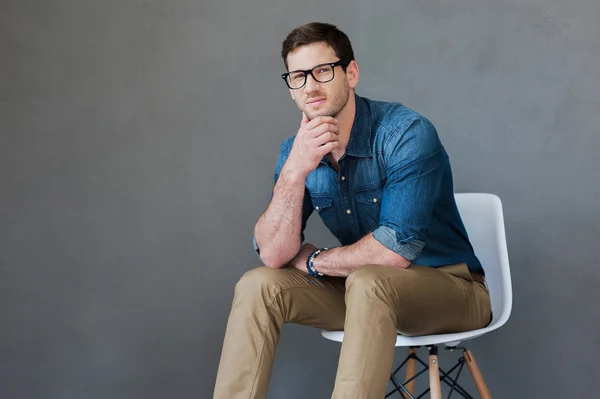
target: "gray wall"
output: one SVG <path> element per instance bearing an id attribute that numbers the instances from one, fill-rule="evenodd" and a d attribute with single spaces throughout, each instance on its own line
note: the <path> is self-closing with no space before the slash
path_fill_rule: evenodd
<path id="1" fill-rule="evenodd" d="M 55 0 L 51 1 L 0 0 L 0 398 L 210 398 L 234 284 L 244 271 L 260 264 L 251 249 L 252 226 L 267 204 L 279 142 L 296 132 L 300 117 L 280 79 L 279 44 L 292 27 L 314 20 L 335 22 L 352 38 L 361 71 L 360 94 L 373 98 L 400 101 L 429 117 L 436 125 L 453 161 L 457 191 L 494 192 L 503 198 L 514 285 L 514 311 L 505 328 L 470 343 L 495 398 L 585 397 L 595 390 L 600 375 L 596 360 L 599 351 L 600 167 L 600 5 L 597 0 L 490 0 L 256 1 Z M 311 327 L 285 326 L 269 398 L 327 398 L 332 388 L 340 345 L 326 341 Z M 335 242 L 317 219 L 310 220 L 308 240 L 322 245 Z"/>

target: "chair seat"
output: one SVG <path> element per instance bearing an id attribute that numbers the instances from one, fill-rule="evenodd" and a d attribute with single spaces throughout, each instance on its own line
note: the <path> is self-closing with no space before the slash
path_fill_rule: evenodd
<path id="1" fill-rule="evenodd" d="M 496 329 L 500 327 L 503 323 L 499 320 L 493 320 L 491 324 L 485 328 L 469 331 L 457 333 L 429 335 L 409 337 L 398 334 L 395 346 L 398 347 L 423 346 L 443 344 L 447 346 L 456 346 L 462 341 L 473 339 Z M 332 331 L 322 330 L 321 333 L 324 338 L 338 342 L 343 342 L 344 332 L 342 331 Z"/>

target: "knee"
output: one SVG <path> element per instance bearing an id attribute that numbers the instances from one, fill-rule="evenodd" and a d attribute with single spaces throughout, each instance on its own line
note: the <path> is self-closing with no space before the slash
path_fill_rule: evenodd
<path id="1" fill-rule="evenodd" d="M 274 296 L 279 289 L 278 284 L 280 280 L 281 270 L 262 266 L 251 270 L 245 273 L 236 284 L 235 289 L 235 298 L 241 297 L 247 299 L 250 297 L 267 299 L 268 298 Z"/>
<path id="2" fill-rule="evenodd" d="M 356 270 L 347 277 L 346 284 L 346 289 L 348 294 L 364 296 L 374 295 L 378 297 L 385 297 L 389 288 L 389 278 L 393 276 L 394 283 L 394 287 L 401 289 L 401 286 L 406 279 L 402 278 L 404 274 L 407 274 L 406 269 L 400 269 L 382 265 L 366 265 Z"/>
<path id="3" fill-rule="evenodd" d="M 348 294 L 367 295 L 377 290 L 380 285 L 380 282 L 382 278 L 382 266 L 378 265 L 366 265 L 357 269 L 349 275 L 346 281 L 346 290 Z"/>

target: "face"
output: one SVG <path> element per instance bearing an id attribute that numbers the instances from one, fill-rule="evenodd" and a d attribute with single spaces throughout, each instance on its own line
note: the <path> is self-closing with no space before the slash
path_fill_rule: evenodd
<path id="1" fill-rule="evenodd" d="M 316 82 L 312 76 L 308 76 L 305 86 L 296 90 L 290 90 L 291 95 L 299 109 L 305 113 L 311 120 L 318 116 L 336 116 L 345 106 L 358 80 L 358 68 L 356 62 L 352 61 L 344 72 L 341 66 L 336 66 L 334 70 L 334 79 L 325 83 Z M 299 48 L 288 54 L 287 59 L 289 71 L 310 69 L 320 64 L 335 62 L 339 60 L 333 49 L 324 43 L 313 43 Z"/>

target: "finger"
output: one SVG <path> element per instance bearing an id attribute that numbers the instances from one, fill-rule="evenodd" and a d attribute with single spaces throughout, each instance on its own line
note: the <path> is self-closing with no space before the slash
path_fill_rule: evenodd
<path id="1" fill-rule="evenodd" d="M 310 120 L 304 111 L 303 113 L 302 111 L 302 114 L 301 127 L 307 124 Z"/>
<path id="2" fill-rule="evenodd" d="M 310 130 L 324 123 L 337 124 L 337 120 L 334 118 L 330 116 L 320 116 L 313 119 L 305 125 L 304 126 L 305 130 Z"/>
<path id="3" fill-rule="evenodd" d="M 308 131 L 307 135 L 310 137 L 318 137 L 323 134 L 329 132 L 336 134 L 340 133 L 339 132 L 337 125 L 328 123 L 324 123 L 320 125 L 313 129 Z"/>
<path id="4" fill-rule="evenodd" d="M 329 142 L 338 142 L 339 138 L 337 134 L 330 132 L 326 132 L 315 139 L 315 144 L 319 145 L 319 146 Z"/>
<path id="5" fill-rule="evenodd" d="M 323 145 L 318 148 L 320 156 L 323 156 L 329 153 L 340 146 L 338 141 L 330 141 Z"/>

